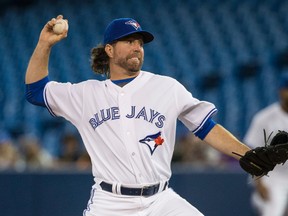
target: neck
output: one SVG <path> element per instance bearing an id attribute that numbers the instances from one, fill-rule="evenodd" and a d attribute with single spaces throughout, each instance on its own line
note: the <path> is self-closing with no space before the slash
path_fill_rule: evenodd
<path id="1" fill-rule="evenodd" d="M 110 72 L 110 79 L 113 80 L 118 80 L 131 78 L 135 77 L 139 75 L 140 71 L 134 72 L 120 71 L 116 71 L 118 72 L 112 71 L 114 72 Z"/>

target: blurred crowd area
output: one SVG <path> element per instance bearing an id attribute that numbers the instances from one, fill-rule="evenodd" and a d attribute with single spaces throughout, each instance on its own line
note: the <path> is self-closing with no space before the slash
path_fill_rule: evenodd
<path id="1" fill-rule="evenodd" d="M 35 136 L 27 134 L 23 134 L 16 138 L 12 137 L 7 131 L 2 130 L 0 133 L 0 171 L 6 171 L 11 170 L 19 172 L 28 171 L 40 171 L 47 170 L 45 171 L 70 170 L 72 169 L 82 171 L 87 170 L 91 170 L 91 162 L 89 157 L 82 143 L 77 134 L 71 133 L 64 133 L 59 141 L 59 148 L 53 153 L 43 146 L 43 142 Z"/>
<path id="2" fill-rule="evenodd" d="M 176 141 L 175 149 L 172 161 L 174 165 L 180 165 L 187 170 L 189 169 L 198 170 L 214 170 L 235 171 L 239 170 L 239 165 L 237 160 L 222 153 L 216 150 L 209 145 L 204 141 L 200 139 L 190 132 L 187 132 L 178 137 Z"/>
<path id="3" fill-rule="evenodd" d="M 91 171 L 91 163 L 90 158 L 86 150 L 78 133 L 69 131 L 69 132 L 62 131 L 60 138 L 54 145 L 53 149 L 49 148 L 45 141 L 38 138 L 34 135 L 26 134 L 21 134 L 16 137 L 4 130 L 0 131 L 0 172 L 7 171 L 25 172 L 26 171 L 61 171 L 65 170 L 82 171 Z M 176 141 L 172 164 L 183 164 L 195 169 L 225 169 L 235 168 L 236 160 L 228 157 L 215 150 L 190 132 L 187 132 L 178 137 Z"/>

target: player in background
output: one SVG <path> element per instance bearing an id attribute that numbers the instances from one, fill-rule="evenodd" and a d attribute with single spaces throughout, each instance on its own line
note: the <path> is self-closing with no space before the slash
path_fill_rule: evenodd
<path id="1" fill-rule="evenodd" d="M 253 185 L 255 190 L 254 191 L 251 198 L 252 204 L 255 208 L 258 214 L 262 216 L 282 216 L 286 215 L 285 212 L 288 202 L 288 164 L 284 164 L 283 166 L 276 166 L 274 170 L 269 175 L 255 180 Z M 288 131 L 288 74 L 283 74 L 280 78 L 280 82 L 278 92 L 279 100 L 256 113 L 244 138 L 244 140 L 250 147 L 255 148 L 263 145 L 263 129 L 265 129 L 267 136 L 272 132 L 279 130 Z"/>
<path id="2" fill-rule="evenodd" d="M 143 30 L 136 20 L 129 18 L 121 18 L 113 20 L 107 27 L 104 33 L 103 43 L 92 49 L 91 54 L 91 65 L 94 72 L 107 75 L 105 81 L 89 80 L 75 84 L 50 81 L 48 77 L 48 68 L 49 58 L 53 45 L 67 37 L 67 31 L 57 35 L 52 30 L 57 19 L 63 19 L 62 15 L 59 16 L 48 21 L 42 30 L 38 42 L 29 62 L 26 73 L 27 100 L 36 105 L 46 107 L 53 116 L 63 117 L 72 123 L 78 130 L 92 161 L 92 170 L 95 182 L 92 188 L 91 195 L 87 208 L 82 215 L 91 216 L 105 216 L 109 215 L 118 216 L 146 215 L 153 216 L 198 216 L 203 215 L 198 209 L 182 198 L 169 187 L 169 180 L 171 176 L 171 161 L 175 143 L 176 125 L 177 119 L 183 122 L 188 129 L 201 139 L 219 151 L 226 154 L 239 159 L 233 152 L 243 155 L 250 149 L 224 128 L 211 119 L 217 110 L 214 104 L 196 99 L 179 82 L 172 78 L 141 70 L 144 58 L 144 44 L 151 42 L 155 38 L 151 33 Z"/>

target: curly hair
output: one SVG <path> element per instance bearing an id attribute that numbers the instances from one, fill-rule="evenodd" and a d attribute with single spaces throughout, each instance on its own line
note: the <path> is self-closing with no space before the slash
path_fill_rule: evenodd
<path id="1" fill-rule="evenodd" d="M 96 47 L 92 48 L 91 53 L 91 58 L 90 60 L 92 69 L 95 73 L 105 75 L 109 78 L 110 74 L 109 67 L 109 58 L 106 52 L 105 51 L 105 46 L 101 44 L 100 44 Z"/>

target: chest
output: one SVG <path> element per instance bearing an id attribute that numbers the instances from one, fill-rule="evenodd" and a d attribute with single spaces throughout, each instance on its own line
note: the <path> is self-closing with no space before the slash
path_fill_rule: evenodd
<path id="1" fill-rule="evenodd" d="M 169 118 L 175 118 L 174 110 L 175 103 L 172 96 L 169 94 L 169 90 L 163 91 L 154 86 L 147 85 L 132 91 L 128 89 L 122 88 L 117 89 L 108 87 L 92 94 L 85 98 L 85 105 L 84 109 L 85 118 L 88 118 L 94 129 L 105 122 L 113 122 L 119 120 L 119 119 L 128 121 L 131 120 L 135 120 L 140 123 L 151 124 L 159 128 L 162 128 Z"/>

